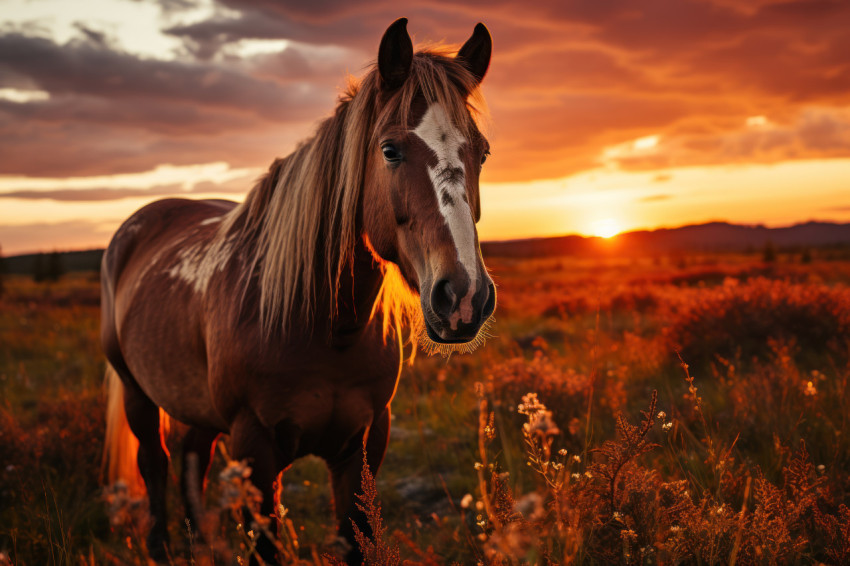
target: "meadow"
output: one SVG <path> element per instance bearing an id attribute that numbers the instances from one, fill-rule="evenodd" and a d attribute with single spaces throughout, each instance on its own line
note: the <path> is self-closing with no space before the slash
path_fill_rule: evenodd
<path id="1" fill-rule="evenodd" d="M 638 258 L 488 259 L 500 297 L 491 339 L 477 353 L 447 358 L 419 356 L 405 368 L 394 400 L 390 449 L 375 484 L 364 478 L 369 496 L 363 502 L 381 536 L 365 550 L 369 564 L 850 564 L 850 260 L 815 252 L 806 256 L 782 253 L 766 264 L 760 254 L 691 254 Z M 99 294 L 96 274 L 71 274 L 54 283 L 35 283 L 23 276 L 6 277 L 0 304 L 0 565 L 148 564 L 143 542 L 147 527 L 144 504 L 118 486 L 103 486 L 101 464 L 104 423 L 103 359 L 98 346 Z M 233 510 L 251 498 L 244 463 L 227 461 L 226 438 L 215 458 L 207 490 L 207 541 L 188 538 L 175 480 L 169 488 L 173 564 L 234 564 L 250 555 L 254 525 L 237 525 Z M 283 509 L 265 526 L 281 530 L 281 550 L 290 561 L 306 564 L 332 563 L 338 553 L 324 463 L 308 457 L 284 473 Z M 179 445 L 179 425 L 169 440 L 173 454 Z"/>

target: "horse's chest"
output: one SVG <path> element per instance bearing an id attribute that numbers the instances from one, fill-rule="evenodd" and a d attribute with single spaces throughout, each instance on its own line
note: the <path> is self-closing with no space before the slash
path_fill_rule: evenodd
<path id="1" fill-rule="evenodd" d="M 371 425 L 373 419 L 387 407 L 394 393 L 400 367 L 398 349 L 391 344 L 387 347 L 382 344 L 380 348 L 353 348 L 342 351 L 329 348 L 308 348 L 287 350 L 271 364 L 258 368 L 250 361 L 244 360 L 245 367 L 255 367 L 247 374 L 253 374 L 252 385 L 242 381 L 250 405 L 260 422 L 268 428 L 280 427 L 283 422 L 288 430 L 296 431 L 301 438 L 299 451 L 305 453 L 317 453 L 347 442 L 349 438 Z M 226 404 L 236 397 L 225 394 L 216 396 Z"/>

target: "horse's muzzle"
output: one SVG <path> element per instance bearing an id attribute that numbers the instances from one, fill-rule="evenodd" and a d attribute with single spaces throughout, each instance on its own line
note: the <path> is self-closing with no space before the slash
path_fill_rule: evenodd
<path id="1" fill-rule="evenodd" d="M 423 297 L 422 304 L 425 322 L 425 328 L 429 338 L 435 342 L 443 344 L 460 344 L 470 342 L 476 338 L 484 322 L 488 320 L 495 310 L 496 300 L 495 286 L 488 276 L 473 296 L 464 303 L 464 298 L 459 297 L 451 280 L 445 279 L 438 281 L 431 289 L 428 305 Z"/>

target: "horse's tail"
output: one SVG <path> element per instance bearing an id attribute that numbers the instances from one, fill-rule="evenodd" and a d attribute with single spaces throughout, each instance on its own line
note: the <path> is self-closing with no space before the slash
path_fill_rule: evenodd
<path id="1" fill-rule="evenodd" d="M 137 439 L 130 429 L 127 419 L 124 406 L 124 387 L 119 376 L 111 365 L 107 363 L 105 383 L 107 393 L 106 432 L 103 461 L 106 483 L 111 485 L 120 480 L 126 485 L 129 493 L 133 495 L 140 496 L 146 491 L 138 468 L 137 457 L 139 444 Z"/>

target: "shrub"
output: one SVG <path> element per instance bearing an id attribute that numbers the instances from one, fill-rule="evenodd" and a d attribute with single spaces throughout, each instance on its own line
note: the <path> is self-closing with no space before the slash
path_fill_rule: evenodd
<path id="1" fill-rule="evenodd" d="M 759 278 L 743 284 L 731 281 L 718 288 L 704 290 L 683 306 L 674 320 L 665 330 L 670 349 L 678 350 L 683 358 L 692 366 L 703 367 L 720 357 L 731 359 L 745 355 L 762 361 L 771 355 L 770 339 L 793 343 L 798 347 L 798 354 L 811 362 L 830 354 L 838 364 L 846 363 L 848 356 L 848 339 L 850 335 L 850 292 L 844 287 L 831 288 L 820 284 L 796 284 Z"/>
<path id="2" fill-rule="evenodd" d="M 819 562 L 846 563 L 850 553 L 850 512 L 827 487 L 827 477 L 816 470 L 803 443 L 783 469 L 782 484 L 773 484 L 757 472 L 744 478 L 736 473 L 723 473 L 719 491 L 694 490 L 687 478 L 663 478 L 656 465 L 648 466 L 640 456 L 660 447 L 649 440 L 654 423 L 666 419 L 665 413 L 657 413 L 654 393 L 639 425 L 632 425 L 621 415 L 617 420 L 617 439 L 604 442 L 594 453 L 594 461 L 584 463 L 552 445 L 560 430 L 539 426 L 541 420 L 550 420 L 551 412 L 532 394 L 527 394 L 518 409 L 528 419 L 523 428 L 527 462 L 539 480 L 539 496 L 531 512 L 519 513 L 508 479 L 494 464 L 478 464 L 483 513 L 479 515 L 484 538 L 483 550 L 489 564 L 541 563 L 668 564 L 787 564 Z M 487 449 L 495 435 L 487 404 L 482 403 L 481 435 L 481 462 L 488 463 Z"/>

